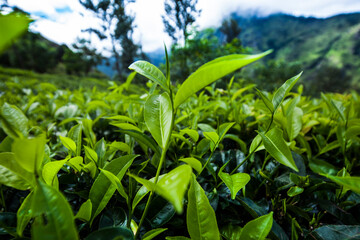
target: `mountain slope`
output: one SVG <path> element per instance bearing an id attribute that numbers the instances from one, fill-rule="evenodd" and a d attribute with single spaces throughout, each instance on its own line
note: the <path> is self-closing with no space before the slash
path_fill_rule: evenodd
<path id="1" fill-rule="evenodd" d="M 304 78 L 308 80 L 312 80 L 316 79 L 317 70 L 325 66 L 328 66 L 339 69 L 344 72 L 346 76 L 351 76 L 353 84 L 358 85 L 360 82 L 360 13 L 355 13 L 351 14 L 344 14 L 324 19 L 298 17 L 282 14 L 277 14 L 262 18 L 243 18 L 235 15 L 235 18 L 238 22 L 242 30 L 240 37 L 244 46 L 250 47 L 255 51 L 263 51 L 269 49 L 275 49 L 271 57 L 278 60 L 284 60 L 287 62 L 299 62 L 304 72 Z"/>

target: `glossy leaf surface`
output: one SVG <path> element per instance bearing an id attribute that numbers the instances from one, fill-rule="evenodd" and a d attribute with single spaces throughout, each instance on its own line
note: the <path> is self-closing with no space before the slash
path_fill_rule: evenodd
<path id="1" fill-rule="evenodd" d="M 218 58 L 205 64 L 198 69 L 185 80 L 179 89 L 175 96 L 174 105 L 175 110 L 185 101 L 192 95 L 206 86 L 224 76 L 238 69 L 259 59 L 271 53 L 271 50 L 263 53 L 255 55 L 246 55 L 238 54 L 230 55 Z"/>
<path id="2" fill-rule="evenodd" d="M 4 103 L 4 104 L 1 108 L 0 120 L 3 129 L 7 135 L 14 139 L 16 138 L 20 138 L 25 137 L 28 135 L 28 120 L 26 116 L 24 115 L 22 111 L 15 106 Z M 0 20 L 2 16 L 0 14 Z"/>
<path id="3" fill-rule="evenodd" d="M 254 239 L 259 240 L 263 240 L 266 238 L 270 231 L 273 223 L 273 212 L 272 212 L 268 214 L 257 218 L 247 223 L 243 228 L 239 239 L 244 240 L 252 240 Z"/>
<path id="4" fill-rule="evenodd" d="M 236 195 L 238 192 L 240 190 L 245 187 L 245 186 L 250 180 L 250 175 L 245 173 L 238 173 L 231 175 L 227 173 L 220 171 L 219 174 L 219 176 L 221 179 L 229 189 L 231 194 L 231 198 L 234 199 L 235 199 Z"/>
<path id="5" fill-rule="evenodd" d="M 278 108 L 286 96 L 290 91 L 292 88 L 296 83 L 300 77 L 302 73 L 301 71 L 301 73 L 289 79 L 275 92 L 273 97 L 272 102 L 275 111 Z"/>
<path id="6" fill-rule="evenodd" d="M 187 221 L 187 228 L 191 239 L 195 240 L 210 239 L 215 240 L 220 239 L 220 235 L 216 219 L 215 213 L 209 202 L 209 201 L 204 191 L 196 180 L 196 176 L 192 175 L 190 187 L 188 193 L 188 204 L 186 217 Z"/>
<path id="7" fill-rule="evenodd" d="M 151 95 L 148 99 L 145 104 L 144 113 L 144 117 L 146 125 L 154 138 L 160 147 L 165 148 L 170 136 L 171 132 L 173 114 L 172 109 L 170 97 L 167 93 L 164 93 L 160 95 Z"/>
<path id="8" fill-rule="evenodd" d="M 264 134 L 260 132 L 259 133 L 262 138 L 265 148 L 269 153 L 272 157 L 280 163 L 296 171 L 299 171 L 293 159 L 289 148 L 286 144 L 284 139 L 283 138 L 283 132 L 279 129 L 275 127 L 275 128 L 271 129 L 267 134 Z"/>

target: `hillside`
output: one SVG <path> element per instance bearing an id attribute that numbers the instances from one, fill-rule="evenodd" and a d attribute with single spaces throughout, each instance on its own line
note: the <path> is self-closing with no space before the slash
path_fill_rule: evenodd
<path id="1" fill-rule="evenodd" d="M 304 71 L 304 79 L 308 80 L 312 80 L 316 79 L 318 72 L 324 67 L 337 70 L 337 75 L 349 78 L 351 76 L 353 84 L 359 85 L 360 81 L 360 13 L 354 13 L 352 14 L 344 14 L 324 19 L 298 17 L 282 14 L 278 14 L 260 18 L 256 17 L 246 18 L 234 15 L 242 30 L 240 37 L 244 46 L 252 48 L 254 52 L 273 49 L 274 51 L 271 57 L 277 60 L 283 59 L 287 62 L 298 62 Z"/>

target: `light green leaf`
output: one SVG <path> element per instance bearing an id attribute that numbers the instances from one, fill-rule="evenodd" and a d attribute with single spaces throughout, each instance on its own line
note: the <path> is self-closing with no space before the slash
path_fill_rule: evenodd
<path id="1" fill-rule="evenodd" d="M 263 53 L 255 55 L 248 55 L 238 54 L 230 55 L 218 58 L 205 64 L 198 69 L 187 78 L 183 83 L 179 89 L 175 97 L 174 104 L 174 108 L 176 109 L 192 95 L 206 86 L 217 80 L 238 69 L 259 59 L 271 53 L 271 50 Z"/>
<path id="2" fill-rule="evenodd" d="M 270 100 L 264 93 L 257 89 L 256 89 L 258 93 L 265 105 L 269 110 L 272 114 L 274 112 L 274 108 L 273 104 Z"/>
<path id="3" fill-rule="evenodd" d="M 64 146 L 75 154 L 76 154 L 76 145 L 75 143 L 71 138 L 60 136 L 60 139 L 62 143 Z"/>
<path id="4" fill-rule="evenodd" d="M 68 133 L 68 137 L 72 139 L 76 144 L 76 156 L 80 156 L 81 155 L 82 137 L 82 125 L 80 124 L 76 124 L 78 125 L 73 126 Z"/>
<path id="5" fill-rule="evenodd" d="M 1 108 L 0 120 L 2 128 L 7 135 L 14 139 L 17 138 L 22 138 L 27 136 L 28 134 L 28 120 L 21 110 L 19 109 L 15 106 L 4 103 L 4 104 Z M 0 14 L 0 20 L 2 16 Z"/>
<path id="6" fill-rule="evenodd" d="M 31 208 L 33 212 L 32 217 L 34 218 L 34 222 L 32 225 L 32 238 L 37 239 L 43 239 L 74 240 L 79 238 L 78 235 L 74 220 L 73 221 L 74 217 L 70 205 L 62 194 L 53 188 L 39 181 L 34 193 Z"/>
<path id="7" fill-rule="evenodd" d="M 171 134 L 172 122 L 173 115 L 170 97 L 169 97 L 168 93 L 164 93 L 160 95 L 151 95 L 148 99 L 145 104 L 144 113 L 144 118 L 146 125 L 151 133 L 153 137 L 161 148 L 164 150 Z"/>
<path id="8" fill-rule="evenodd" d="M 112 196 L 116 190 L 116 188 L 108 179 L 102 171 L 95 180 L 90 190 L 89 197 L 93 205 L 91 223 L 97 215 L 103 210 Z M 131 165 L 133 161 L 138 155 L 127 155 L 122 157 L 114 159 L 104 167 L 104 169 L 114 174 L 120 180 L 122 179 L 127 170 Z"/>
<path id="9" fill-rule="evenodd" d="M 17 223 L 16 230 L 17 234 L 21 237 L 24 230 L 31 219 L 32 217 L 32 211 L 31 207 L 33 195 L 34 192 L 32 191 L 27 196 L 22 203 L 17 212 Z"/>
<path id="10" fill-rule="evenodd" d="M 298 172 L 299 171 L 292 157 L 290 150 L 285 141 L 283 138 L 283 132 L 279 129 L 276 127 L 272 129 L 268 132 L 269 133 L 264 134 L 260 132 L 259 133 L 262 138 L 265 148 L 274 159 L 280 163 Z"/>
<path id="11" fill-rule="evenodd" d="M 182 236 L 173 236 L 171 237 L 167 237 L 164 239 L 169 240 L 190 240 L 192 239 Z"/>
<path id="12" fill-rule="evenodd" d="M 304 190 L 303 188 L 296 186 L 291 187 L 287 192 L 287 194 L 289 197 L 293 197 L 302 193 Z"/>
<path id="13" fill-rule="evenodd" d="M 198 159 L 191 157 L 187 158 L 183 158 L 178 160 L 181 161 L 182 161 L 188 164 L 189 165 L 198 172 L 201 172 L 202 166 L 201 162 Z"/>
<path id="14" fill-rule="evenodd" d="M 219 140 L 218 142 L 220 143 L 222 141 L 226 134 L 235 123 L 236 122 L 232 122 L 228 123 L 224 123 L 219 126 L 218 132 L 219 136 Z"/>
<path id="15" fill-rule="evenodd" d="M 91 217 L 92 209 L 92 204 L 89 198 L 87 201 L 82 204 L 77 214 L 76 213 L 75 219 L 79 219 L 86 222 L 90 221 Z"/>
<path id="16" fill-rule="evenodd" d="M 263 145 L 261 136 L 259 133 L 253 140 L 250 146 L 249 153 L 250 151 L 250 153 L 259 151 L 265 149 L 264 145 Z"/>
<path id="17" fill-rule="evenodd" d="M 14 139 L 12 147 L 12 151 L 15 155 L 15 158 L 19 165 L 29 172 L 34 173 L 34 171 L 39 172 L 44 158 L 45 144 L 45 135 L 40 135 L 36 138 L 22 139 Z"/>
<path id="18" fill-rule="evenodd" d="M 291 141 L 297 137 L 297 136 L 300 132 L 302 128 L 302 120 L 303 112 L 301 108 L 295 107 L 293 111 L 286 116 L 287 121 L 286 128 L 287 133 L 289 138 L 289 141 Z"/>
<path id="19" fill-rule="evenodd" d="M 231 198 L 234 200 L 237 194 L 240 189 L 244 188 L 246 184 L 250 181 L 250 175 L 245 173 L 238 173 L 231 175 L 227 173 L 220 171 L 219 174 L 218 174 L 221 179 L 229 189 L 231 194 Z"/>
<path id="20" fill-rule="evenodd" d="M 111 120 L 116 120 L 120 122 L 129 122 L 133 124 L 136 124 L 136 122 L 131 118 L 127 116 L 119 115 L 115 115 L 117 116 L 107 117 L 105 118 Z"/>
<path id="21" fill-rule="evenodd" d="M 95 163 L 99 162 L 98 161 L 98 156 L 96 152 L 92 149 L 86 146 L 84 146 L 85 154 L 86 158 L 87 158 L 94 162 Z"/>
<path id="22" fill-rule="evenodd" d="M 65 160 L 62 160 L 50 162 L 44 165 L 42 172 L 42 175 L 45 182 L 47 184 L 50 186 L 52 186 L 57 189 L 58 189 L 57 173 L 59 172 L 59 171 L 67 161 L 67 159 L 63 159 Z"/>
<path id="23" fill-rule="evenodd" d="M 188 193 L 188 203 L 186 219 L 187 219 L 187 228 L 191 239 L 196 240 L 206 240 L 204 239 L 218 240 L 220 239 L 220 235 L 216 219 L 216 216 L 214 211 L 210 204 L 208 199 L 204 191 L 197 181 L 195 175 L 192 175 L 190 187 Z"/>
<path id="24" fill-rule="evenodd" d="M 163 176 L 156 184 L 150 181 L 131 174 L 128 175 L 132 177 L 137 181 L 142 184 L 151 191 L 154 191 L 165 199 L 172 203 L 176 211 L 181 214 L 183 210 L 183 198 L 190 180 L 192 171 L 191 167 L 187 165 L 181 165 Z"/>
<path id="25" fill-rule="evenodd" d="M 142 240 L 150 240 L 154 238 L 163 232 L 167 230 L 167 228 L 158 228 L 156 229 L 150 230 L 150 231 L 146 233 L 142 236 Z"/>
<path id="26" fill-rule="evenodd" d="M 138 142 L 143 144 L 147 146 L 160 156 L 161 154 L 161 149 L 152 138 L 149 137 L 143 133 L 137 130 L 121 129 L 120 128 L 120 132 L 127 134 L 136 139 Z"/>
<path id="27" fill-rule="evenodd" d="M 5 185 L 11 187 L 21 190 L 26 190 L 30 188 L 34 185 L 33 180 L 34 182 L 34 175 L 22 168 L 16 160 L 14 154 L 9 152 L 3 152 L 5 153 L 0 153 L 0 183 Z"/>
<path id="28" fill-rule="evenodd" d="M 203 133 L 205 137 L 206 138 L 211 141 L 211 151 L 213 152 L 216 148 L 218 144 L 219 140 L 219 135 L 215 132 L 205 132 Z"/>
<path id="29" fill-rule="evenodd" d="M 106 170 L 102 169 L 101 170 L 111 183 L 116 186 L 117 189 L 121 196 L 123 196 L 128 202 L 128 196 L 120 180 L 112 173 Z"/>
<path id="30" fill-rule="evenodd" d="M 292 88 L 296 83 L 300 77 L 302 73 L 302 72 L 297 75 L 289 79 L 275 92 L 273 97 L 272 102 L 274 109 L 275 112 L 277 108 L 278 108 L 286 96 L 290 91 Z"/>
<path id="31" fill-rule="evenodd" d="M 327 152 L 335 149 L 340 147 L 340 145 L 338 141 L 336 140 L 330 143 L 331 144 L 326 144 L 325 147 L 322 148 L 318 154 L 319 155 L 323 154 Z"/>
<path id="32" fill-rule="evenodd" d="M 334 176 L 327 174 L 321 174 L 328 178 L 334 182 L 351 190 L 356 193 L 360 194 L 360 177 L 354 177 L 348 176 L 342 177 Z"/>
<path id="33" fill-rule="evenodd" d="M 323 174 L 327 174 L 336 175 L 339 170 L 336 167 L 329 163 L 323 160 L 317 159 L 311 159 L 309 162 L 309 167 L 314 173 Z"/>
<path id="34" fill-rule="evenodd" d="M 243 228 L 239 239 L 244 240 L 252 240 L 254 239 L 259 240 L 263 240 L 266 238 L 270 231 L 272 226 L 273 220 L 273 212 L 270 212 L 269 214 L 259 217 L 247 223 Z"/>
<path id="35" fill-rule="evenodd" d="M 79 156 L 72 158 L 68 160 L 67 165 L 68 165 L 74 169 L 75 170 L 79 172 L 80 172 L 83 167 L 83 158 Z"/>
<path id="36" fill-rule="evenodd" d="M 198 141 L 199 137 L 199 135 L 197 131 L 193 129 L 189 129 L 188 128 L 180 130 L 180 133 L 185 134 L 187 134 L 193 141 L 194 142 L 196 143 Z"/>
<path id="37" fill-rule="evenodd" d="M 6 15 L 0 15 L 0 37 L 1 35 L 0 42 L 0 54 L 10 45 L 14 42 L 13 41 L 27 31 L 29 23 L 32 21 L 28 16 L 20 14 L 10 14 Z"/>
<path id="38" fill-rule="evenodd" d="M 144 61 L 136 61 L 129 66 L 129 69 L 136 71 L 139 74 L 144 76 L 158 84 L 166 91 L 169 91 L 169 87 L 167 86 L 166 79 L 162 72 L 155 66 L 148 62 Z"/>
<path id="39" fill-rule="evenodd" d="M 120 142 L 115 141 L 111 143 L 109 147 L 112 148 L 114 148 L 123 152 L 125 152 L 129 154 L 130 154 L 131 149 L 130 148 L 128 144 L 121 142 Z"/>

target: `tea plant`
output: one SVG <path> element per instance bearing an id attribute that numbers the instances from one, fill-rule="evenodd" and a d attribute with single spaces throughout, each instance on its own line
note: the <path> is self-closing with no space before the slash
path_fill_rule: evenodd
<path id="1" fill-rule="evenodd" d="M 356 239 L 359 234 L 359 160 L 360 130 L 359 111 L 360 103 L 358 94 L 323 94 L 320 100 L 302 96 L 302 85 L 298 86 L 297 93 L 291 91 L 299 80 L 301 73 L 288 80 L 273 93 L 262 92 L 253 85 L 242 85 L 232 78 L 225 89 L 216 89 L 213 82 L 236 70 L 269 54 L 269 52 L 256 55 L 229 55 L 214 60 L 202 66 L 178 86 L 172 84 L 168 59 L 165 74 L 146 61 L 137 61 L 129 67 L 134 71 L 123 84 L 111 83 L 107 92 L 94 89 L 62 90 L 51 84 L 22 81 L 21 77 L 9 79 L 0 86 L 2 93 L 0 115 L 1 130 L 0 157 L 0 205 L 0 233 L 4 239 L 119 239 L 304 239 Z M 149 79 L 147 89 L 131 84 L 137 73 Z"/>

